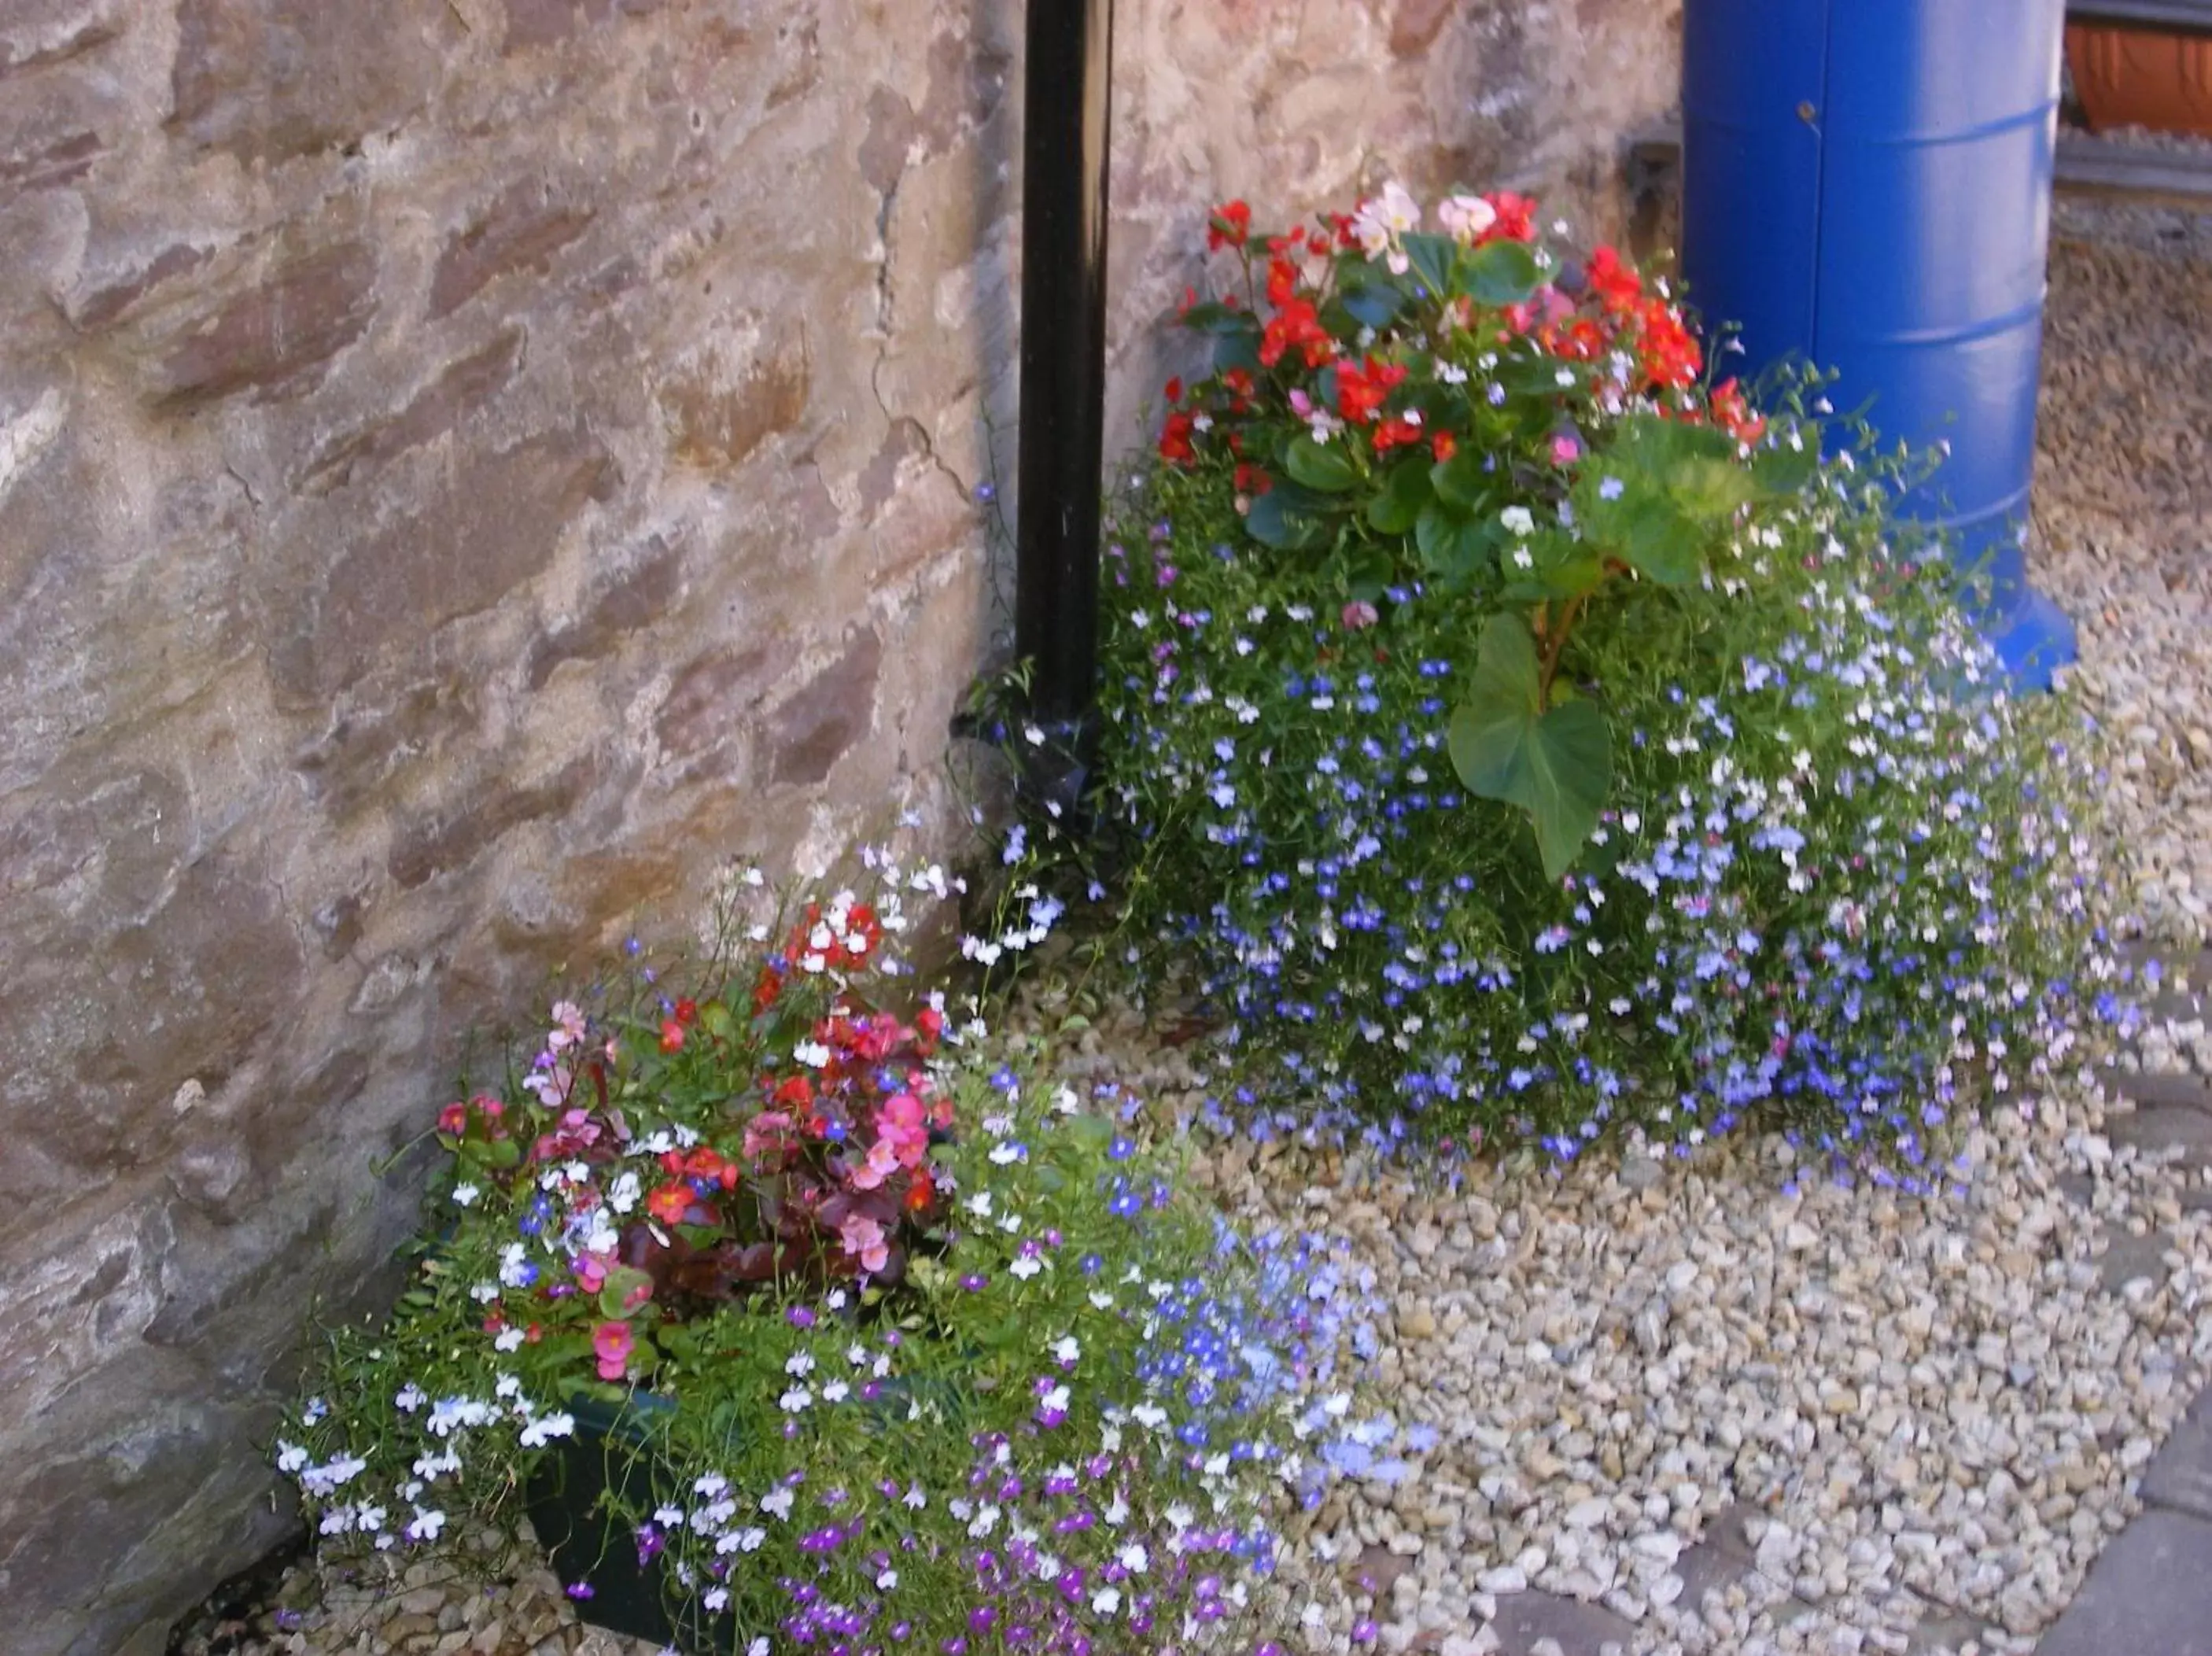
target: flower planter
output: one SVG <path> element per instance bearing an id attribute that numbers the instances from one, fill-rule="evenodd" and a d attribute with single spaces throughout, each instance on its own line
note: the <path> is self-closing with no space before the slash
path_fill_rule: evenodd
<path id="1" fill-rule="evenodd" d="M 648 1509 L 684 1493 L 652 1456 L 635 1452 L 649 1440 L 645 1418 L 673 1411 L 674 1404 L 641 1391 L 624 1406 L 579 1398 L 569 1404 L 576 1430 L 546 1455 L 524 1489 L 524 1511 L 563 1584 L 589 1583 L 591 1595 L 575 1602 L 580 1617 L 590 1624 L 700 1656 L 728 1656 L 735 1648 L 735 1625 L 728 1616 L 678 1623 L 670 1615 L 664 1557 L 640 1560 L 634 1529 L 607 1507 L 607 1496 Z"/>
<path id="2" fill-rule="evenodd" d="M 2066 52 L 2077 98 L 2090 127 L 2100 130 L 2133 125 L 2164 131 L 2212 136 L 2212 40 L 2128 27 L 2073 25 L 2066 30 Z"/>
<path id="3" fill-rule="evenodd" d="M 634 1528 L 610 1508 L 609 1497 L 642 1510 L 686 1503 L 690 1492 L 680 1477 L 652 1454 L 636 1452 L 649 1444 L 651 1418 L 672 1415 L 675 1403 L 642 1390 L 622 1405 L 576 1397 L 567 1406 L 576 1424 L 573 1435 L 557 1440 L 526 1484 L 524 1512 L 563 1586 L 589 1584 L 590 1595 L 574 1600 L 578 1615 L 585 1623 L 696 1656 L 735 1656 L 738 1642 L 734 1616 L 698 1613 L 672 1618 L 665 1556 L 640 1559 Z M 871 1430 L 896 1429 L 915 1395 L 951 1406 L 954 1391 L 923 1382 L 920 1386 L 895 1379 L 883 1383 L 879 1397 L 865 1409 Z"/>

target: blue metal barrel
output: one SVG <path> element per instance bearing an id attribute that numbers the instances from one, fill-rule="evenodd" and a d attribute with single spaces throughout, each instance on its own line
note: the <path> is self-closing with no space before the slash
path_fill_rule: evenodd
<path id="1" fill-rule="evenodd" d="M 2064 0 L 1688 0 L 1685 10 L 1683 256 L 1690 301 L 1711 326 L 1740 325 L 1745 374 L 1793 356 L 1838 371 L 1834 405 L 1863 411 L 1884 440 L 1949 450 L 1936 476 L 1901 502 L 1907 514 L 1948 531 L 1962 562 L 1987 570 L 1995 594 L 1981 621 L 2014 672 L 2035 683 L 2074 654 L 2070 624 L 2026 582 L 2024 542 L 2031 476 Z"/>

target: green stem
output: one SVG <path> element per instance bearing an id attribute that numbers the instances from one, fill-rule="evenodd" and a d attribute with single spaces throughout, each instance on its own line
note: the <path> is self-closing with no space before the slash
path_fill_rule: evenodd
<path id="1" fill-rule="evenodd" d="M 1565 642 L 1587 598 L 1588 594 L 1578 594 L 1567 601 L 1555 623 L 1542 634 L 1544 648 L 1540 673 L 1539 712 L 1549 708 L 1551 691 Z"/>

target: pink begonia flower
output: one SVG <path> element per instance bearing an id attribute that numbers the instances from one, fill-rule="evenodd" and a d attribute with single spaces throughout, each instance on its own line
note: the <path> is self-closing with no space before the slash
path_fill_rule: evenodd
<path id="1" fill-rule="evenodd" d="M 1559 433 L 1553 437 L 1551 444 L 1551 454 L 1553 463 L 1561 466 L 1569 465 L 1579 459 L 1582 452 L 1578 440 L 1572 434 Z"/>
<path id="2" fill-rule="evenodd" d="M 556 1027 L 549 1034 L 547 1044 L 550 1050 L 556 1053 L 580 1042 L 585 1032 L 585 1015 L 580 1008 L 571 1002 L 563 1001 L 554 1003 L 550 1014 Z"/>
<path id="3" fill-rule="evenodd" d="M 763 1111 L 750 1119 L 746 1125 L 742 1153 L 748 1158 L 757 1157 L 784 1148 L 792 1123 L 790 1115 L 781 1111 Z"/>
<path id="4" fill-rule="evenodd" d="M 523 1080 L 522 1086 L 535 1095 L 542 1105 L 549 1109 L 559 1109 L 567 1100 L 574 1079 L 568 1064 L 564 1062 L 543 1068 L 535 1068 Z M 580 1121 L 583 1112 L 574 1112 Z"/>
<path id="5" fill-rule="evenodd" d="M 598 1364 L 598 1372 L 602 1380 L 618 1381 L 624 1378 L 635 1338 L 628 1324 L 616 1320 L 599 1324 L 592 1333 L 592 1344 Z"/>
<path id="6" fill-rule="evenodd" d="M 888 1263 L 888 1245 L 880 1226 L 873 1220 L 859 1214 L 847 1215 L 840 1227 L 840 1235 L 846 1254 L 858 1257 L 864 1269 L 871 1273 L 882 1271 Z"/>
<path id="7" fill-rule="evenodd" d="M 881 1140 L 890 1142 L 901 1164 L 911 1169 L 920 1164 L 927 1152 L 927 1112 L 920 1099 L 909 1093 L 902 1092 L 887 1099 L 877 1114 L 877 1129 Z"/>
<path id="8" fill-rule="evenodd" d="M 1316 405 L 1303 389 L 1295 387 L 1291 390 L 1288 399 L 1294 411 L 1302 419 L 1310 418 L 1315 411 Z"/>
<path id="9" fill-rule="evenodd" d="M 1379 621 L 1379 612 L 1372 603 L 1363 600 L 1356 600 L 1344 605 L 1340 617 L 1342 624 L 1347 630 L 1358 630 L 1374 625 Z"/>
<path id="10" fill-rule="evenodd" d="M 849 1181 L 854 1188 L 864 1190 L 876 1190 L 899 1168 L 898 1150 L 893 1140 L 887 1135 L 878 1139 L 871 1148 L 865 1160 L 855 1166 L 848 1175 Z"/>
<path id="11" fill-rule="evenodd" d="M 587 1294 L 596 1294 L 604 1285 L 608 1270 L 612 1263 L 609 1257 L 601 1253 L 587 1251 L 576 1257 L 574 1269 L 580 1287 Z"/>

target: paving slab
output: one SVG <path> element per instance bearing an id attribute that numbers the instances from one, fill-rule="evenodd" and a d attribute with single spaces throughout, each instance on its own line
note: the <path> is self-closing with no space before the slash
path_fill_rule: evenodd
<path id="1" fill-rule="evenodd" d="M 1992 1627 L 1974 1616 L 1947 1609 L 1931 1608 L 1907 1635 L 1905 1656 L 1954 1656 L 1971 1641 L 1984 1650 L 1990 1647 Z"/>
<path id="2" fill-rule="evenodd" d="M 2212 1524 L 2212 1389 L 2200 1393 L 2183 1419 L 2146 1469 L 2139 1488 L 2140 1497 L 2148 1508 L 2165 1508 Z M 2212 1570 L 2212 1556 L 2203 1561 L 2204 1569 Z"/>
<path id="3" fill-rule="evenodd" d="M 2108 1090 L 2135 1102 L 2140 1110 L 2182 1109 L 2212 1111 L 2212 1080 L 2190 1070 L 2112 1070 L 2102 1076 Z"/>
<path id="4" fill-rule="evenodd" d="M 1636 1625 L 1599 1604 L 1534 1590 L 1498 1598 L 1497 1617 L 1488 1625 L 1498 1636 L 1500 1656 L 1532 1656 L 1537 1642 L 1548 1638 L 1557 1643 L 1562 1656 L 1598 1656 L 1601 1647 L 1613 1644 L 1625 1650 L 1632 1647 L 1637 1631 Z"/>
<path id="5" fill-rule="evenodd" d="M 1747 1510 L 1737 1506 L 1723 1509 L 1707 1523 L 1698 1541 L 1683 1550 L 1676 1562 L 1675 1572 L 1685 1584 L 1680 1603 L 1693 1609 L 1700 1606 L 1707 1591 L 1724 1590 L 1741 1580 L 1754 1568 L 1753 1551 L 1746 1531 Z"/>
<path id="6" fill-rule="evenodd" d="M 2195 1169 L 2212 1165 L 2212 1113 L 2192 1107 L 2146 1107 L 2106 1117 L 2106 1135 L 2114 1148 L 2130 1147 L 2149 1155 L 2175 1148 L 2183 1150 L 2182 1163 Z"/>
<path id="7" fill-rule="evenodd" d="M 2117 1231 L 2111 1233 L 2108 1245 L 2098 1261 L 2101 1285 L 2109 1292 L 2118 1294 L 2128 1282 L 2140 1277 L 2162 1283 L 2172 1274 L 2163 1256 L 2175 1246 L 2174 1238 L 2164 1231 L 2155 1231 L 2142 1236 Z"/>
<path id="8" fill-rule="evenodd" d="M 2092 1568 L 2079 1595 L 2036 1647 L 2036 1656 L 2212 1656 L 2212 1523 L 2185 1513 L 2154 1508 L 2142 1513 L 2108 1544 Z"/>

